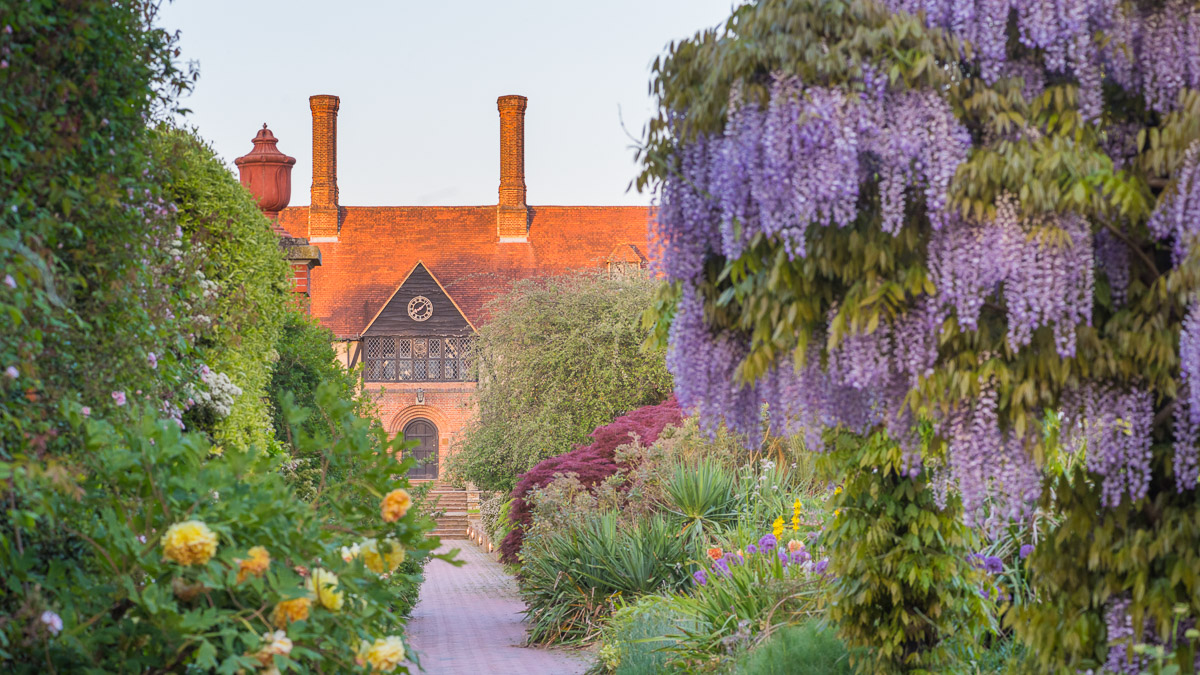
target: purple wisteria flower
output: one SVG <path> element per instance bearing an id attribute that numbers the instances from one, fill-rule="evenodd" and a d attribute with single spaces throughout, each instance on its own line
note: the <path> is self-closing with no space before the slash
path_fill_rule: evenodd
<path id="1" fill-rule="evenodd" d="M 765 553 L 774 550 L 777 546 L 777 538 L 772 534 L 766 534 L 759 540 L 758 545 L 761 551 Z"/>
<path id="2" fill-rule="evenodd" d="M 1019 551 L 1019 555 L 1020 559 L 1024 560 L 1033 552 L 1035 547 L 1031 544 L 1025 544 L 1020 547 Z"/>
<path id="3" fill-rule="evenodd" d="M 707 581 L 707 576 L 704 570 L 696 570 L 692 575 L 695 580 L 698 584 L 702 586 L 706 585 Z"/>

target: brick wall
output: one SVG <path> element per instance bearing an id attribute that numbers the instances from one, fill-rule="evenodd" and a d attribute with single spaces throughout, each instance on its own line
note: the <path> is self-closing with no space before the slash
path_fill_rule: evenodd
<path id="1" fill-rule="evenodd" d="M 390 437 L 400 434 L 408 423 L 420 417 L 431 422 L 438 428 L 438 444 L 439 476 L 444 476 L 447 457 L 461 438 L 464 426 L 475 412 L 473 401 L 476 382 L 426 382 L 422 383 L 368 383 L 367 390 L 379 407 L 380 417 Z M 417 403 L 418 388 L 423 389 L 424 404 Z"/>

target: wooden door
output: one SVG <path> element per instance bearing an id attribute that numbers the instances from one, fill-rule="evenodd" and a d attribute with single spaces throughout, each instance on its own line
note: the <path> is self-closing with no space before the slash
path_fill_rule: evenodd
<path id="1" fill-rule="evenodd" d="M 417 441 L 420 445 L 408 451 L 419 462 L 408 473 L 408 479 L 437 479 L 439 470 L 438 463 L 438 430 L 434 424 L 424 419 L 416 419 L 409 423 L 405 428 L 403 433 L 406 441 Z"/>

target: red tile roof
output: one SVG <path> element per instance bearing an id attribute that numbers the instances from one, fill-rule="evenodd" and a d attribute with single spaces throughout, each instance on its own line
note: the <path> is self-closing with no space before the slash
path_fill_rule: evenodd
<path id="1" fill-rule="evenodd" d="M 469 207 L 344 207 L 338 242 L 315 243 L 321 250 L 322 264 L 311 271 L 311 313 L 341 338 L 357 337 L 418 261 L 423 261 L 475 326 L 486 322 L 485 304 L 517 279 L 553 275 L 580 268 L 598 268 L 606 265 L 617 247 L 630 244 L 644 256 L 647 252 L 648 224 L 654 210 L 644 207 L 533 206 L 527 244 L 498 242 L 495 206 Z M 279 224 L 294 237 L 307 237 L 308 207 L 289 207 L 280 213 Z"/>

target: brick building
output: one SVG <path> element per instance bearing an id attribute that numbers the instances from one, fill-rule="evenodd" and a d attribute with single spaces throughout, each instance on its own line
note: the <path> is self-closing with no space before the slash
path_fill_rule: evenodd
<path id="1" fill-rule="evenodd" d="M 339 203 L 337 180 L 337 118 L 340 102 L 336 95 L 311 96 L 313 165 L 310 206 L 287 207 L 292 160 L 275 149 L 276 138 L 265 127 L 254 140 L 255 150 L 237 161 L 244 184 L 254 193 L 265 213 L 274 220 L 295 273 L 295 290 L 305 298 L 311 313 L 336 334 L 338 355 L 348 367 L 362 366 L 363 386 L 377 394 L 384 426 L 389 432 L 420 441 L 416 455 L 428 460 L 414 471 L 412 478 L 437 478 L 447 455 L 473 411 L 471 361 L 475 331 L 488 320 L 486 303 L 516 280 L 586 268 L 642 267 L 646 264 L 649 210 L 645 207 L 537 206 L 527 205 L 524 165 L 524 121 L 527 99 L 521 95 L 498 98 L 500 122 L 500 178 L 496 205 L 441 207 L 387 207 L 345 206 Z"/>

